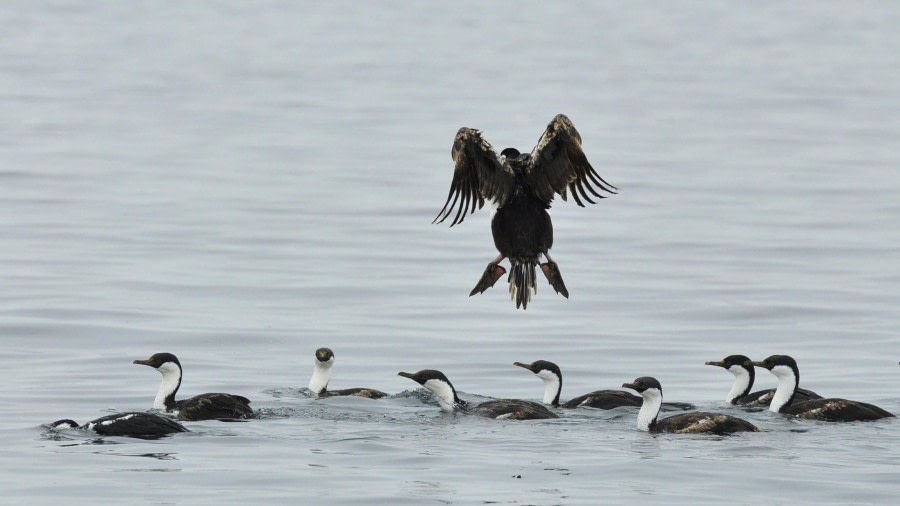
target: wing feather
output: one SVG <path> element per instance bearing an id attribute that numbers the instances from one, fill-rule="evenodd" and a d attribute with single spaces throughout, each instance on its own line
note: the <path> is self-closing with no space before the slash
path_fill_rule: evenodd
<path id="1" fill-rule="evenodd" d="M 515 173 L 503 157 L 497 154 L 492 147 L 481 135 L 479 131 L 471 128 L 463 127 L 457 132 L 451 152 L 451 156 L 455 164 L 454 174 L 445 204 L 432 223 L 442 223 L 456 210 L 451 226 L 462 222 L 466 216 L 483 207 L 485 200 L 492 200 L 502 207 L 512 195 L 515 189 Z"/>
<path id="2" fill-rule="evenodd" d="M 581 137 L 568 117 L 559 113 L 549 124 L 531 154 L 527 175 L 529 182 L 537 197 L 548 203 L 552 201 L 554 194 L 559 194 L 564 201 L 570 192 L 578 206 L 584 207 L 582 199 L 592 204 L 596 202 L 587 193 L 601 199 L 606 197 L 600 191 L 615 194 L 617 189 L 599 176 L 588 161 L 581 147 Z"/>

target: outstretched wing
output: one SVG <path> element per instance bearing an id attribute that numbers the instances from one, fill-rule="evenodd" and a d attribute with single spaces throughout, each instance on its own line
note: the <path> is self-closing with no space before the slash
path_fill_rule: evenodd
<path id="1" fill-rule="evenodd" d="M 515 174 L 503 156 L 497 154 L 489 143 L 483 138 L 478 130 L 464 127 L 457 132 L 451 152 L 455 165 L 454 174 L 446 203 L 432 223 L 443 223 L 452 213 L 456 206 L 457 210 L 451 226 L 462 222 L 467 214 L 472 213 L 483 206 L 485 199 L 492 200 L 502 207 L 512 195 L 515 189 Z"/>
<path id="2" fill-rule="evenodd" d="M 549 124 L 531 154 L 529 167 L 526 171 L 529 183 L 537 197 L 549 204 L 557 192 L 563 200 L 567 200 L 567 192 L 570 192 L 579 206 L 584 207 L 582 199 L 593 204 L 590 194 L 599 199 L 606 198 L 598 190 L 615 194 L 617 188 L 604 180 L 597 174 L 588 161 L 581 147 L 581 137 L 568 117 L 559 113 Z"/>

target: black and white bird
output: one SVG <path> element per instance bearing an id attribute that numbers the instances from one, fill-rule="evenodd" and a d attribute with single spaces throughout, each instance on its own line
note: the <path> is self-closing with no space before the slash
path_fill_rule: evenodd
<path id="1" fill-rule="evenodd" d="M 481 278 L 469 295 L 481 293 L 493 286 L 507 270 L 498 264 L 505 258 L 509 258 L 511 268 L 508 278 L 510 294 L 517 307 L 526 308 L 537 288 L 535 272 L 542 254 L 548 260 L 539 266 L 555 291 L 568 298 L 568 293 L 556 262 L 548 255 L 553 243 L 553 231 L 549 209 L 556 193 L 565 201 L 570 193 L 578 206 L 584 207 L 584 202 L 595 203 L 594 199 L 606 198 L 603 192 L 614 194 L 617 188 L 603 180 L 591 166 L 581 147 L 581 137 L 568 117 L 559 113 L 549 124 L 531 153 L 521 153 L 514 148 L 507 148 L 498 154 L 477 129 L 462 127 L 456 135 L 451 152 L 455 167 L 447 200 L 433 222 L 441 223 L 455 213 L 450 226 L 460 223 L 489 199 L 496 208 L 491 224 L 494 243 L 500 254 L 488 264 Z"/>
<path id="2" fill-rule="evenodd" d="M 630 388 L 641 394 L 643 401 L 638 417 L 638 428 L 645 431 L 654 432 L 685 433 L 708 433 L 722 435 L 738 432 L 759 432 L 758 428 L 751 423 L 739 418 L 719 413 L 699 412 L 692 412 L 677 414 L 658 421 L 658 417 L 663 398 L 662 387 L 657 379 L 650 377 L 639 377 L 632 382 L 623 384 L 623 388 Z"/>
<path id="3" fill-rule="evenodd" d="M 541 404 L 530 401 L 511 399 L 503 399 L 491 400 L 475 405 L 470 405 L 459 398 L 454 387 L 442 372 L 435 370 L 422 370 L 415 373 L 399 372 L 400 376 L 412 379 L 434 394 L 442 410 L 449 412 L 459 411 L 489 418 L 518 420 L 558 418 L 557 415 Z"/>
<path id="4" fill-rule="evenodd" d="M 642 397 L 625 391 L 617 390 L 599 390 L 582 395 L 563 403 L 560 400 L 563 380 L 561 370 L 554 362 L 539 360 L 531 363 L 514 362 L 513 365 L 529 370 L 544 382 L 544 390 L 543 403 L 556 407 L 568 408 L 589 407 L 600 409 L 612 409 L 620 407 L 640 407 L 643 401 Z M 695 408 L 691 403 L 663 403 L 662 409 L 671 410 L 685 410 Z"/>
<path id="5" fill-rule="evenodd" d="M 834 422 L 861 421 L 875 420 L 895 416 L 891 413 L 877 406 L 862 402 L 836 398 L 822 398 L 810 400 L 803 402 L 795 402 L 796 392 L 799 385 L 800 373 L 796 362 L 792 357 L 785 355 L 773 355 L 760 362 L 754 362 L 754 365 L 768 370 L 778 378 L 778 386 L 769 407 L 770 411 L 793 415 L 803 418 Z"/>
<path id="6" fill-rule="evenodd" d="M 748 407 L 769 406 L 776 389 L 768 389 L 750 393 L 755 380 L 755 368 L 752 360 L 743 355 L 730 355 L 719 361 L 708 361 L 704 364 L 723 368 L 732 374 L 735 378 L 731 389 L 726 397 L 726 401 L 734 405 L 739 405 Z M 814 399 L 820 399 L 821 395 L 809 390 L 798 388 L 795 393 L 795 402 L 801 402 Z"/>
<path id="7" fill-rule="evenodd" d="M 59 420 L 50 424 L 50 429 L 55 430 L 78 429 L 94 431 L 98 434 L 108 436 L 125 436 L 141 438 L 155 438 L 178 432 L 187 432 L 188 430 L 176 421 L 166 417 L 151 413 L 141 412 L 126 412 L 108 415 L 91 421 L 82 426 L 70 419 Z"/>
<path id="8" fill-rule="evenodd" d="M 334 354 L 330 348 L 323 348 L 316 349 L 314 364 L 314 370 L 309 383 L 308 387 L 312 394 L 318 397 L 345 396 L 353 396 L 364 397 L 374 399 L 378 399 L 388 396 L 385 392 L 370 388 L 353 388 L 337 390 L 326 390 L 331 376 L 331 372 L 335 359 Z"/>
<path id="9" fill-rule="evenodd" d="M 183 420 L 242 419 L 253 417 L 253 411 L 247 398 L 239 395 L 224 393 L 205 393 L 186 399 L 176 401 L 175 396 L 179 389 L 182 379 L 182 367 L 177 357 L 170 353 L 156 353 L 146 360 L 134 360 L 133 364 L 145 365 L 155 368 L 163 377 L 152 408 L 172 412 L 177 411 L 178 417 Z"/>

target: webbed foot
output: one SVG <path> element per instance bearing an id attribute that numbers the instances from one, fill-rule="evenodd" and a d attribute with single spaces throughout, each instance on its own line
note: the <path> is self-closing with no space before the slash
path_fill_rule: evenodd
<path id="1" fill-rule="evenodd" d="M 480 280 L 472 290 L 469 295 L 472 296 L 478 293 L 482 293 L 486 290 L 491 287 L 507 272 L 505 268 L 501 266 L 496 262 L 490 262 L 487 266 Z"/>
<path id="2" fill-rule="evenodd" d="M 541 269 L 549 282 L 556 292 L 562 295 L 566 298 L 568 298 L 569 294 L 565 286 L 560 272 L 556 263 L 552 260 L 541 264 Z"/>

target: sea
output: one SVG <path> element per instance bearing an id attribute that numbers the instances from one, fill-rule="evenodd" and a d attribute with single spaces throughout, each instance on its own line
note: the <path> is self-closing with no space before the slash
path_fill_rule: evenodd
<path id="1" fill-rule="evenodd" d="M 895 504 L 900 493 L 900 421 L 825 423 L 734 407 L 724 402 L 733 376 L 703 363 L 740 353 L 759 361 L 772 354 L 791 354 L 799 364 L 802 385 L 823 395 L 869 402 L 900 414 L 900 3 L 882 1 L 408 2 L 9 0 L 0 5 L 0 439 L 0 504 L 326 504 L 330 505 Z M 556 237 L 552 251 L 571 295 L 566 300 L 542 279 L 527 310 L 516 309 L 503 280 L 481 295 L 468 296 L 495 252 L 488 204 L 454 227 L 431 223 L 447 197 L 454 166 L 449 153 L 459 127 L 477 128 L 494 147 L 530 151 L 554 115 L 570 117 L 590 163 L 619 193 L 585 208 L 557 197 L 551 210 Z M 666 399 L 748 419 L 764 431 L 731 436 L 650 434 L 637 429 L 635 408 L 558 410 L 559 419 L 516 422 L 441 412 L 432 395 L 397 372 L 443 370 L 464 399 L 514 398 L 541 401 L 542 381 L 511 362 L 555 361 L 564 372 L 563 400 L 651 375 L 662 383 Z M 153 440 L 48 430 L 46 424 L 67 417 L 82 423 L 114 412 L 151 410 L 160 375 L 132 362 L 158 352 L 175 353 L 185 369 L 179 397 L 226 391 L 250 397 L 257 418 L 240 422 L 185 422 L 190 432 Z M 317 347 L 331 347 L 336 357 L 330 388 L 372 387 L 392 394 L 387 399 L 311 398 L 306 388 Z M 756 389 L 775 387 L 775 377 L 759 368 Z"/>

